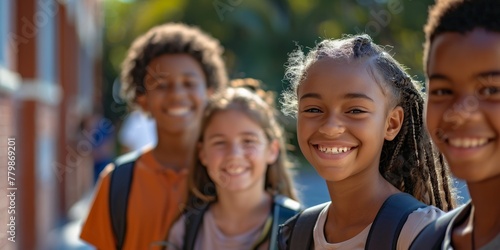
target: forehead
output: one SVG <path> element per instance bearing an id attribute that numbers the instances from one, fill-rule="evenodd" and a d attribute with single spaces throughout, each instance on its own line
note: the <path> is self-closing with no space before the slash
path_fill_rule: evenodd
<path id="1" fill-rule="evenodd" d="M 480 29 L 476 29 L 472 31 L 464 34 L 449 32 L 441 34 L 436 37 L 431 45 L 428 60 L 428 66 L 427 71 L 428 77 L 438 74 L 443 75 L 454 81 L 458 81 L 466 79 L 470 79 L 484 72 L 497 71 L 500 69 L 500 33 L 490 32 Z"/>
<path id="2" fill-rule="evenodd" d="M 337 60 L 327 58 L 329 59 L 320 59 L 309 67 L 306 73 L 305 78 L 298 88 L 298 96 L 299 98 L 307 92 L 319 93 L 327 99 L 334 96 L 342 96 L 348 93 L 368 93 L 369 96 L 376 95 L 385 96 L 380 85 L 376 80 L 376 76 L 366 60 L 358 61 L 353 61 Z"/>
<path id="3" fill-rule="evenodd" d="M 147 75 L 153 75 L 164 76 L 172 74 L 190 74 L 203 75 L 203 70 L 199 62 L 191 56 L 187 54 L 163 54 L 151 60 L 148 65 L 147 70 Z"/>
<path id="4" fill-rule="evenodd" d="M 229 133 L 241 133 L 251 131 L 255 131 L 256 133 L 263 132 L 263 130 L 257 122 L 250 118 L 249 114 L 244 111 L 235 109 L 231 109 L 227 110 L 221 111 L 216 111 L 206 125 L 205 134 L 212 133 L 220 133 L 224 134 Z"/>

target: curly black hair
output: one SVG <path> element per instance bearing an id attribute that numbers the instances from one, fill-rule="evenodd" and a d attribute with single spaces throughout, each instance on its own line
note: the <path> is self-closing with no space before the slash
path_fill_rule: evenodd
<path id="1" fill-rule="evenodd" d="M 383 145 L 379 166 L 379 171 L 384 178 L 402 192 L 407 192 L 423 202 L 437 207 L 446 211 L 451 210 L 455 205 L 452 186 L 448 170 L 443 157 L 432 143 L 430 137 L 424 127 L 423 113 L 424 101 L 420 84 L 409 76 L 404 67 L 399 63 L 381 47 L 374 43 L 368 35 L 356 35 L 334 40 L 327 39 L 322 41 L 306 55 L 299 49 L 291 53 L 287 65 L 285 78 L 291 82 L 289 89 L 282 94 L 281 102 L 284 113 L 296 114 L 298 106 L 297 91 L 298 87 L 307 76 L 308 69 L 316 62 L 324 58 L 328 58 L 350 62 L 360 61 L 367 62 L 375 81 L 390 98 L 392 105 L 402 107 L 404 111 L 404 118 L 401 130 L 395 138 L 391 141 L 386 140 Z"/>
<path id="2" fill-rule="evenodd" d="M 188 54 L 198 61 L 204 73 L 207 80 L 207 87 L 215 90 L 226 85 L 228 80 L 225 63 L 222 57 L 223 49 L 218 40 L 205 33 L 196 27 L 178 23 L 168 23 L 151 28 L 147 33 L 135 39 L 127 54 L 122 66 L 121 78 L 122 84 L 121 94 L 129 104 L 135 103 L 136 97 L 145 93 L 144 81 L 147 71 L 148 64 L 154 59 L 165 54 Z"/>
<path id="3" fill-rule="evenodd" d="M 424 47 L 424 70 L 427 70 L 428 57 L 431 44 L 438 35 L 448 32 L 454 32 L 464 34 L 477 28 L 481 28 L 491 32 L 500 33 L 500 0 L 437 0 L 435 5 L 430 8 L 427 23 L 424 28 L 426 39 Z"/>

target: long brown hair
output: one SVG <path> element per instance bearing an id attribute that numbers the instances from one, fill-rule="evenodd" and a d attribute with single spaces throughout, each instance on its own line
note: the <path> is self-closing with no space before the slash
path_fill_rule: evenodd
<path id="1" fill-rule="evenodd" d="M 231 81 L 230 86 L 218 93 L 214 94 L 207 105 L 203 116 L 199 143 L 203 143 L 203 135 L 215 114 L 225 111 L 231 110 L 235 110 L 244 114 L 259 125 L 266 135 L 268 142 L 275 140 L 279 142 L 279 154 L 276 161 L 268 166 L 266 173 L 265 190 L 273 195 L 280 194 L 298 200 L 292 181 L 290 171 L 291 164 L 287 155 L 283 128 L 278 123 L 276 118 L 277 112 L 273 103 L 274 97 L 271 92 L 267 92 L 260 88 L 260 82 L 254 79 L 246 78 L 248 79 L 239 79 Z M 196 199 L 204 203 L 216 201 L 217 197 L 215 185 L 209 176 L 206 168 L 202 165 L 201 161 L 197 158 L 196 163 L 191 170 L 188 178 L 189 200 Z"/>

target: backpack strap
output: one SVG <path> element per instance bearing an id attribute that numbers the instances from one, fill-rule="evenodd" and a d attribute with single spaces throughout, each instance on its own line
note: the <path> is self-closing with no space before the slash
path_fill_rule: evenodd
<path id="1" fill-rule="evenodd" d="M 197 204 L 196 206 L 192 206 L 186 209 L 185 215 L 185 232 L 183 242 L 183 250 L 193 250 L 195 243 L 198 231 L 202 223 L 205 212 L 208 210 L 209 203 L 205 202 L 199 203 L 195 203 L 193 200 L 192 205 Z"/>
<path id="2" fill-rule="evenodd" d="M 298 202 L 282 195 L 277 195 L 274 197 L 272 223 L 265 232 L 271 232 L 269 249 L 273 250 L 277 247 L 275 243 L 277 240 L 278 225 L 285 222 L 289 218 L 298 213 L 302 208 Z M 185 218 L 185 232 L 183 242 L 183 250 L 193 250 L 198 231 L 202 223 L 205 212 L 208 210 L 209 204 L 207 203 L 197 204 L 198 208 L 186 209 Z M 260 236 L 262 239 L 257 242 L 257 246 L 261 245 L 267 237 Z M 271 220 L 266 220 L 266 229 L 268 222 Z"/>
<path id="3" fill-rule="evenodd" d="M 115 168 L 111 174 L 109 196 L 109 209 L 112 228 L 116 239 L 116 249 L 121 250 L 124 243 L 126 231 L 126 219 L 128 198 L 132 181 L 134 165 L 137 158 L 141 155 L 141 151 L 134 151 L 124 155 L 115 160 Z"/>
<path id="4" fill-rule="evenodd" d="M 398 193 L 392 195 L 384 202 L 377 215 L 370 229 L 365 247 L 366 250 L 385 249 L 396 249 L 400 233 L 400 232 L 406 221 L 409 214 L 419 208 L 428 206 L 419 201 L 409 194 L 405 193 Z"/>
<path id="5" fill-rule="evenodd" d="M 455 209 L 445 214 L 429 224 L 419 233 L 410 246 L 409 250 L 418 250 L 423 249 L 436 250 L 440 250 L 446 235 L 446 232 L 450 224 L 461 212 L 469 207 L 470 210 L 470 206 L 464 205 L 463 206 Z"/>
<path id="6" fill-rule="evenodd" d="M 326 202 L 306 209 L 295 217 L 294 218 L 296 221 L 291 233 L 290 239 L 289 250 L 301 250 L 310 249 L 313 241 L 313 230 L 320 213 L 330 202 Z"/>
<path id="7" fill-rule="evenodd" d="M 274 195 L 273 216 L 273 222 L 272 224 L 269 248 L 271 250 L 277 249 L 278 237 L 278 227 L 292 217 L 298 213 L 303 209 L 300 203 L 294 200 L 282 195 Z"/>

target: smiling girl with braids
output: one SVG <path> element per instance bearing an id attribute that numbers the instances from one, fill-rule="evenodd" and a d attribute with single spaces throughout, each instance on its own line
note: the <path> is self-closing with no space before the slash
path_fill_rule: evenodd
<path id="1" fill-rule="evenodd" d="M 313 243 L 315 249 L 366 249 L 370 249 L 370 240 L 380 249 L 408 249 L 410 243 L 422 228 L 435 219 L 454 206 L 448 174 L 441 157 L 435 150 L 424 128 L 422 118 L 424 102 L 416 81 L 411 78 L 400 64 L 366 35 L 359 35 L 336 40 L 323 40 L 306 56 L 299 50 L 291 53 L 287 67 L 286 77 L 291 83 L 289 90 L 283 94 L 283 104 L 285 113 L 297 115 L 297 135 L 300 148 L 305 157 L 325 180 L 329 191 L 331 202 L 315 207 L 318 215 L 311 236 L 313 240 L 304 247 L 298 247 L 294 231 L 305 233 L 300 222 L 301 215 L 290 220 L 280 229 L 280 249 L 309 249 Z M 407 209 L 407 214 L 401 216 L 401 220 L 392 224 L 401 225 L 394 237 L 387 240 L 377 236 L 390 226 L 386 216 L 381 215 L 381 210 L 392 211 L 398 212 Z M 383 230 L 374 229 L 378 222 Z M 385 248 L 381 245 L 386 243 L 392 247 Z M 299 243 L 308 241 L 303 236 Z M 409 202 L 413 206 L 407 206 L 403 199 Z"/>

